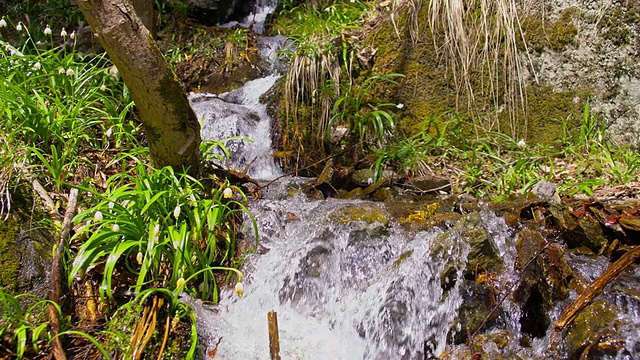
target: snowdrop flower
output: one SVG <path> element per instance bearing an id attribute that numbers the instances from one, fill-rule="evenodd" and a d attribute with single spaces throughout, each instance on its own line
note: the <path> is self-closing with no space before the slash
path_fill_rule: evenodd
<path id="1" fill-rule="evenodd" d="M 176 283 L 177 288 L 181 288 L 184 287 L 185 283 L 186 283 L 185 279 L 181 277 L 181 278 L 178 279 Z"/>
<path id="2" fill-rule="evenodd" d="M 73 76 L 75 72 L 74 71 L 74 70 L 70 68 L 66 70 L 66 75 L 69 76 Z"/>
<path id="3" fill-rule="evenodd" d="M 10 47 L 9 50 L 11 56 L 16 55 L 21 57 L 24 56 L 20 51 L 12 47 Z M 17 62 L 13 62 L 12 60 L 12 64 L 15 65 L 17 65 Z"/>
<path id="4" fill-rule="evenodd" d="M 223 193 L 223 197 L 226 198 L 231 198 L 233 196 L 233 192 L 231 188 L 228 187 L 224 189 Z"/>
<path id="5" fill-rule="evenodd" d="M 113 209 L 115 205 L 116 204 L 112 201 L 108 203 L 108 207 L 109 209 Z"/>
<path id="6" fill-rule="evenodd" d="M 404 104 L 402 103 L 400 103 L 396 105 L 396 108 L 400 109 L 404 108 Z"/>
<path id="7" fill-rule="evenodd" d="M 64 74 L 66 70 L 64 68 L 60 68 L 59 70 L 59 74 Z"/>
<path id="8" fill-rule="evenodd" d="M 112 227 L 112 231 L 115 232 L 119 232 L 120 230 L 120 228 L 118 224 L 113 224 Z"/>
<path id="9" fill-rule="evenodd" d="M 173 213 L 174 218 L 177 220 L 179 217 L 181 210 L 180 205 L 177 205 L 174 210 Z"/>
<path id="10" fill-rule="evenodd" d="M 521 139 L 517 144 L 518 147 L 522 148 L 526 147 L 526 145 L 525 141 Z"/>
<path id="11" fill-rule="evenodd" d="M 111 137 L 112 133 L 113 135 L 113 130 L 111 126 L 105 133 L 105 135 L 107 138 Z"/>
<path id="12" fill-rule="evenodd" d="M 103 219 L 103 214 L 98 209 L 94 215 L 94 221 L 99 222 L 97 221 L 102 221 Z"/>
<path id="13" fill-rule="evenodd" d="M 36 62 L 33 66 L 33 69 L 36 70 L 40 70 L 41 68 L 41 64 L 40 62 Z"/>
<path id="14" fill-rule="evenodd" d="M 64 38 L 68 35 L 65 29 L 66 28 L 63 28 L 60 34 L 60 36 Z"/>
<path id="15" fill-rule="evenodd" d="M 16 31 L 21 32 L 23 30 L 22 23 L 23 22 L 19 22 L 16 26 Z"/>
<path id="16" fill-rule="evenodd" d="M 71 40 L 75 39 L 76 35 L 75 31 L 73 31 L 69 36 Z"/>
<path id="17" fill-rule="evenodd" d="M 52 33 L 52 31 L 50 27 L 48 26 L 44 29 L 43 33 L 44 31 L 44 35 L 51 35 Z"/>
<path id="18" fill-rule="evenodd" d="M 236 283 L 234 290 L 234 292 L 237 296 L 242 297 L 244 293 L 244 288 L 242 282 L 241 283 L 240 281 Z"/>
<path id="19" fill-rule="evenodd" d="M 142 252 L 138 252 L 136 257 L 137 263 L 141 265 L 143 261 L 143 256 Z"/>
<path id="20" fill-rule="evenodd" d="M 7 27 L 7 23 L 4 18 L 1 18 L 0 21 L 0 28 Z"/>
<path id="21" fill-rule="evenodd" d="M 153 236 L 156 238 L 158 238 L 160 233 L 160 225 L 158 224 L 157 223 L 154 227 L 153 232 Z"/>
<path id="22" fill-rule="evenodd" d="M 104 90 L 105 92 L 107 88 L 106 87 L 104 84 L 102 84 L 99 89 L 99 90 L 104 92 Z"/>

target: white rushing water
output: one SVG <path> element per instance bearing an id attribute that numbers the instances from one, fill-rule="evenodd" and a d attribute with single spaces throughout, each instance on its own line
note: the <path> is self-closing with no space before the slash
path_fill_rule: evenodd
<path id="1" fill-rule="evenodd" d="M 273 179 L 282 173 L 280 166 L 272 156 L 272 146 L 270 133 L 272 120 L 267 111 L 266 105 L 260 102 L 260 97 L 272 87 L 280 75 L 270 75 L 265 77 L 247 82 L 243 87 L 220 95 L 202 93 L 189 95 L 189 100 L 198 118 L 201 122 L 203 140 L 222 140 L 230 152 L 231 156 L 220 161 L 225 167 L 229 167 L 236 171 L 245 172 L 253 178 L 264 180 Z M 231 138 L 237 139 L 224 141 Z"/>
<path id="2" fill-rule="evenodd" d="M 455 232 L 445 233 L 438 229 L 408 234 L 396 222 L 383 220 L 388 215 L 383 205 L 364 201 L 343 200 L 309 201 L 300 195 L 291 198 L 264 200 L 252 204 L 251 211 L 257 220 L 260 231 L 261 255 L 252 255 L 246 268 L 245 295 L 240 299 L 229 292 L 223 294 L 221 304 L 207 316 L 201 316 L 200 327 L 208 336 L 207 345 L 216 344 L 221 336 L 216 359 L 269 359 L 266 314 L 273 309 L 278 315 L 282 359 L 423 359 L 426 347 L 435 354 L 442 353 L 462 299 L 459 288 L 468 246 Z M 441 275 L 449 264 L 459 264 L 454 277 L 455 285 L 446 291 L 441 287 Z M 349 217 L 361 212 L 377 217 L 383 221 L 351 221 Z M 196 306 L 202 314 L 208 312 L 203 308 Z"/>

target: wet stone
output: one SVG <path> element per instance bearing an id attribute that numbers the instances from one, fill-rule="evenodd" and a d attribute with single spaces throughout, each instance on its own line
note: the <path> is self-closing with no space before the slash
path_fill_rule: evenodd
<path id="1" fill-rule="evenodd" d="M 470 248 L 467 258 L 449 262 L 440 276 L 442 288 L 446 290 L 451 288 L 455 285 L 456 273 L 462 267 L 464 267 L 463 275 L 465 279 L 475 279 L 478 271 L 494 273 L 498 273 L 503 269 L 504 264 L 498 253 L 492 238 L 484 224 L 480 213 L 475 212 L 461 218 L 452 229 L 438 238 L 433 251 L 436 256 L 447 256 L 443 253 L 447 251 L 447 240 L 453 237 L 465 242 Z M 465 259 L 466 261 L 466 267 L 464 264 Z"/>
<path id="2" fill-rule="evenodd" d="M 408 179 L 403 185 L 407 189 L 418 192 L 434 192 L 438 191 L 449 192 L 451 191 L 451 183 L 449 179 L 441 177 L 435 176 L 421 176 Z"/>
<path id="3" fill-rule="evenodd" d="M 464 344 L 468 339 L 468 334 L 473 333 L 479 328 L 482 323 L 486 320 L 485 328 L 491 328 L 502 312 L 501 309 L 492 313 L 491 312 L 496 300 L 496 296 L 493 290 L 487 287 L 487 282 L 481 284 L 475 281 L 469 280 L 465 280 L 461 290 L 463 302 L 458 311 L 458 316 L 455 324 L 452 329 L 460 328 L 460 331 L 455 331 L 451 334 L 454 344 Z"/>
<path id="4" fill-rule="evenodd" d="M 606 301 L 600 300 L 589 305 L 580 312 L 569 329 L 566 336 L 566 345 L 568 354 L 568 358 L 574 359 L 579 359 L 583 351 L 596 337 L 600 333 L 607 328 L 611 327 L 616 317 L 616 313 Z"/>
<path id="5" fill-rule="evenodd" d="M 576 227 L 566 232 L 564 239 L 569 247 L 575 247 L 586 246 L 594 252 L 600 254 L 608 246 L 608 240 L 605 238 L 603 230 L 599 222 L 587 212 L 579 221 Z"/>
<path id="6" fill-rule="evenodd" d="M 476 212 L 464 217 L 454 226 L 454 230 L 458 231 L 463 239 L 468 242 L 471 248 L 467 261 L 467 265 L 465 273 L 465 277 L 470 278 L 474 278 L 476 269 L 483 269 L 490 272 L 499 272 L 504 266 L 502 260 L 498 255 L 497 250 L 489 233 L 485 227 L 480 214 Z"/>
<path id="7" fill-rule="evenodd" d="M 356 186 L 366 187 L 374 183 L 375 173 L 373 169 L 361 169 L 359 170 L 354 170 L 351 174 L 351 183 Z M 390 170 L 384 170 L 382 173 L 381 180 L 385 180 L 384 181 L 382 186 L 389 184 L 392 180 L 392 179 L 396 177 L 396 173 Z"/>

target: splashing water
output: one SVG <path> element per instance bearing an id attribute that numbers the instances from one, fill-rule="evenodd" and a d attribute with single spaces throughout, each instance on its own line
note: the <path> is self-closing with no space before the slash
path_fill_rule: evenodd
<path id="1" fill-rule="evenodd" d="M 284 359 L 423 359 L 428 353 L 437 356 L 443 352 L 449 335 L 459 329 L 452 329 L 462 299 L 460 286 L 469 246 L 455 229 L 447 231 L 437 228 L 428 231 L 410 232 L 403 230 L 396 221 L 390 219 L 384 205 L 364 201 L 346 200 L 308 201 L 301 194 L 291 198 L 263 200 L 252 204 L 251 210 L 257 220 L 261 236 L 262 255 L 251 255 L 245 270 L 247 274 L 244 297 L 238 298 L 229 293 L 223 294 L 221 303 L 214 312 L 196 304 L 198 311 L 210 314 L 199 318 L 199 326 L 209 337 L 204 341 L 211 346 L 221 338 L 216 359 L 269 359 L 266 313 L 274 309 L 278 314 L 281 354 Z M 451 286 L 443 286 L 442 274 L 451 266 L 455 269 Z M 502 222 L 494 215 L 485 214 L 489 225 Z M 360 213 L 367 214 L 376 220 L 352 220 Z M 496 229 L 496 239 L 504 238 L 508 233 Z"/>

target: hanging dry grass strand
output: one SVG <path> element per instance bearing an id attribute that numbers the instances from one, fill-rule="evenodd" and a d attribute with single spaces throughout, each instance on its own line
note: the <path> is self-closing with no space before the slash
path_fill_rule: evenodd
<path id="1" fill-rule="evenodd" d="M 474 103 L 474 91 L 471 80 L 471 73 L 477 71 L 482 75 L 482 81 L 488 80 L 490 84 L 483 84 L 482 88 L 487 88 L 493 99 L 495 109 L 508 109 L 512 135 L 526 134 L 526 123 L 519 126 L 516 115 L 519 105 L 527 104 L 524 86 L 527 70 L 522 58 L 528 59 L 528 52 L 522 32 L 519 16 L 519 8 L 530 8 L 531 0 L 429 0 L 429 25 L 433 33 L 436 49 L 440 49 L 438 36 L 442 37 L 441 41 L 457 92 L 457 102 L 459 106 L 461 94 L 466 94 L 468 108 Z M 518 46 L 518 40 L 525 45 L 523 55 Z M 498 122 L 487 124 L 491 129 Z"/>

